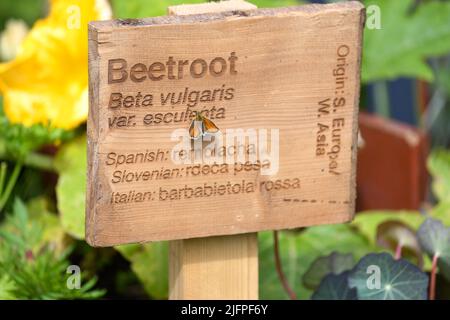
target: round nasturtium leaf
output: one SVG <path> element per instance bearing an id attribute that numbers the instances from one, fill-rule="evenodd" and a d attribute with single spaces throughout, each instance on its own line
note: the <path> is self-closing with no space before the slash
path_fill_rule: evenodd
<path id="1" fill-rule="evenodd" d="M 357 294 L 355 288 L 350 288 L 348 284 L 348 277 L 350 273 L 349 271 L 346 271 L 338 275 L 334 274 L 330 274 L 325 277 L 321 282 L 316 292 L 312 296 L 312 300 L 357 300 Z"/>
<path id="2" fill-rule="evenodd" d="M 351 252 L 356 260 L 370 252 L 376 250 L 375 246 L 370 245 L 366 237 L 356 232 L 348 224 L 338 224 L 336 225 L 325 225 L 310 227 L 301 232 L 291 232 L 285 231 L 279 233 L 279 251 L 284 273 L 290 286 L 296 292 L 298 299 L 309 299 L 313 291 L 304 286 L 301 280 L 303 275 L 313 261 L 319 257 L 328 255 L 338 248 L 342 252 Z M 273 245 L 273 232 L 261 232 L 258 234 L 259 240 L 259 277 L 260 299 L 287 299 L 289 298 L 280 281 L 276 270 Z"/>
<path id="3" fill-rule="evenodd" d="M 441 221 L 432 218 L 428 218 L 420 227 L 418 231 L 418 237 L 420 244 L 425 251 L 431 258 L 435 255 L 441 256 L 446 253 L 450 251 L 450 229 L 446 228 Z"/>
<path id="4" fill-rule="evenodd" d="M 359 300 L 427 300 L 428 276 L 414 265 L 403 259 L 395 260 L 389 253 L 381 253 L 379 254 L 369 254 L 361 259 L 349 275 L 348 282 L 349 286 L 356 289 Z"/>
<path id="5" fill-rule="evenodd" d="M 424 251 L 431 257 L 437 256 L 438 260 L 439 271 L 450 281 L 450 228 L 445 227 L 441 221 L 432 218 L 428 218 L 420 227 L 417 234 L 418 236 L 419 242 Z"/>
<path id="6" fill-rule="evenodd" d="M 395 220 L 391 220 L 380 224 L 377 229 L 377 244 L 382 247 L 391 250 L 395 252 L 399 246 L 402 248 L 401 257 L 406 258 L 412 257 L 419 267 L 423 267 L 423 254 L 417 238 L 416 233 L 413 229 L 401 221 Z"/>
<path id="7" fill-rule="evenodd" d="M 320 284 L 322 279 L 329 274 L 334 274 L 336 275 L 348 270 L 351 270 L 355 264 L 355 261 L 351 253 L 347 254 L 343 254 L 338 252 L 332 252 L 331 254 L 326 256 L 322 256 L 318 258 L 311 264 L 309 268 L 303 276 L 302 278 L 304 286 L 310 289 L 316 289 Z"/>

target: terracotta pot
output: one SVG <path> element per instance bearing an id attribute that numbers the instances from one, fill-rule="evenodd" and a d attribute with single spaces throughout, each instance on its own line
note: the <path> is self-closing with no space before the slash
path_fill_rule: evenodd
<path id="1" fill-rule="evenodd" d="M 414 210 L 418 209 L 424 201 L 426 196 L 428 177 L 426 167 L 426 159 L 428 152 L 427 136 L 418 129 L 409 125 L 361 112 L 359 119 L 360 131 L 364 141 L 358 152 L 357 179 L 357 211 L 377 209 L 405 209 Z"/>

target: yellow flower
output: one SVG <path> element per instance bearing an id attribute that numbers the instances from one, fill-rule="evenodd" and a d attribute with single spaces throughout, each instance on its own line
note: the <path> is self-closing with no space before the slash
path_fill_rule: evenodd
<path id="1" fill-rule="evenodd" d="M 110 19 L 111 12 L 106 0 L 52 0 L 50 12 L 47 18 L 37 21 L 23 42 L 15 59 L 11 61 L 0 65 L 0 90 L 3 95 L 5 114 L 12 123 L 20 123 L 26 126 L 40 123 L 59 128 L 70 129 L 75 128 L 86 120 L 88 109 L 88 58 L 87 23 L 92 20 Z"/>

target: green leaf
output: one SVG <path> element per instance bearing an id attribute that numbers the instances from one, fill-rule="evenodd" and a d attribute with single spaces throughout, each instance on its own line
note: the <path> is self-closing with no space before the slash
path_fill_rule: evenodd
<path id="1" fill-rule="evenodd" d="M 0 239 L 15 245 L 16 246 L 22 248 L 26 247 L 26 243 L 18 236 L 13 233 L 7 232 L 9 231 L 4 230 L 3 231 L 4 227 L 3 225 L 1 230 L 0 228 Z"/>
<path id="2" fill-rule="evenodd" d="M 356 227 L 362 234 L 366 236 L 373 245 L 376 245 L 377 235 L 377 230 L 379 225 L 390 220 L 394 219 L 403 223 L 407 226 L 415 230 L 417 230 L 420 225 L 425 219 L 419 212 L 413 211 L 365 211 L 367 212 L 358 213 L 356 217 L 352 223 L 352 226 Z"/>
<path id="3" fill-rule="evenodd" d="M 321 282 L 316 292 L 312 296 L 312 300 L 357 300 L 356 289 L 349 287 L 348 282 L 349 271 L 347 271 L 337 275 L 335 274 L 330 274 L 325 277 Z"/>
<path id="4" fill-rule="evenodd" d="M 55 166 L 59 173 L 58 183 L 56 186 L 56 194 L 58 202 L 58 210 L 61 216 L 61 223 L 65 231 L 72 236 L 78 239 L 84 239 L 84 214 L 86 191 L 86 136 L 81 136 L 63 145 L 58 152 L 55 159 Z"/>
<path id="5" fill-rule="evenodd" d="M 140 18 L 158 16 L 166 15 L 168 6 L 184 4 L 192 4 L 205 3 L 205 0 L 129 0 L 125 1 L 121 0 L 112 0 L 112 6 L 115 18 Z M 260 8 L 271 7 L 280 7 L 293 5 L 297 5 L 300 3 L 295 0 L 255 0 L 250 2 L 256 5 Z"/>
<path id="6" fill-rule="evenodd" d="M 314 289 L 318 288 L 323 278 L 329 274 L 337 275 L 345 271 L 352 269 L 355 263 L 352 253 L 347 254 L 343 254 L 336 252 L 332 252 L 330 255 L 317 258 L 311 265 L 307 271 L 303 276 L 303 283 L 306 287 L 310 289 Z"/>
<path id="7" fill-rule="evenodd" d="M 433 190 L 435 194 L 441 201 L 450 202 L 450 151 L 448 150 L 439 149 L 433 151 L 428 159 L 428 168 L 430 172 L 433 177 Z"/>
<path id="8" fill-rule="evenodd" d="M 435 219 L 440 220 L 446 225 L 450 225 L 450 202 L 441 202 L 435 206 L 430 212 L 430 216 Z"/>
<path id="9" fill-rule="evenodd" d="M 0 227 L 0 238 L 4 238 L 5 242 L 21 251 L 32 249 L 34 244 L 43 244 L 39 241 L 42 236 L 42 228 L 37 227 L 35 221 L 31 219 L 27 208 L 20 198 L 15 198 L 14 201 L 13 210 L 13 214 L 8 214 L 5 220 Z M 36 246 L 36 249 L 40 249 L 40 246 Z"/>
<path id="10" fill-rule="evenodd" d="M 27 209 L 24 203 L 18 198 L 16 198 L 14 202 L 13 209 L 14 212 L 16 216 L 16 220 L 18 224 L 16 227 L 20 230 L 25 230 L 27 225 L 28 218 L 28 214 Z"/>
<path id="11" fill-rule="evenodd" d="M 59 211 L 63 228 L 72 236 L 79 239 L 84 239 L 85 233 L 85 201 L 87 160 L 86 153 L 86 136 L 81 136 L 63 145 L 58 152 L 55 159 L 55 165 L 59 173 L 59 177 L 56 189 L 58 211 Z"/>
<path id="12" fill-rule="evenodd" d="M 442 223 L 443 222 L 430 218 L 428 218 L 421 226 L 418 231 L 418 238 L 421 246 L 426 253 L 431 257 L 438 256 L 438 264 L 440 272 L 448 279 L 450 280 L 450 228 L 446 228 Z"/>
<path id="13" fill-rule="evenodd" d="M 351 225 L 357 229 L 361 234 L 365 236 L 372 245 L 377 248 L 380 248 L 377 242 L 377 235 L 379 226 L 393 219 L 404 224 L 408 227 L 416 231 L 425 219 L 425 217 L 416 211 L 365 211 L 357 214 Z M 425 255 L 424 264 L 424 270 L 431 270 L 431 262 Z"/>
<path id="14" fill-rule="evenodd" d="M 41 18 L 45 13 L 45 8 L 47 5 L 45 0 L 23 0 L 19 1 L 0 1 L 0 30 L 3 28 L 6 21 L 12 18 L 25 20 L 29 26 L 32 26 L 36 19 Z"/>
<path id="15" fill-rule="evenodd" d="M 414 265 L 403 259 L 394 260 L 390 254 L 384 253 L 378 254 L 369 254 L 361 259 L 349 275 L 349 286 L 357 290 L 358 299 L 363 300 L 427 300 L 428 276 Z"/>
<path id="16" fill-rule="evenodd" d="M 437 255 L 440 256 L 446 253 L 446 252 L 450 253 L 450 229 L 445 227 L 442 222 L 428 217 L 420 227 L 418 231 L 418 238 L 423 249 L 431 256 Z"/>
<path id="17" fill-rule="evenodd" d="M 370 244 L 365 237 L 355 232 L 349 225 L 342 224 L 340 225 L 327 225 L 311 227 L 301 232 L 279 232 L 279 242 L 280 256 L 283 270 L 290 285 L 296 293 L 299 299 L 308 299 L 312 292 L 302 284 L 302 279 L 303 275 L 314 260 L 321 256 L 328 255 L 334 251 L 338 251 L 342 253 L 352 253 L 357 259 L 366 254 L 376 249 Z M 260 295 L 261 299 L 289 299 L 279 280 L 274 263 L 273 242 L 273 232 L 259 232 L 259 273 Z"/>
<path id="18" fill-rule="evenodd" d="M 167 242 L 155 242 L 155 243 L 123 245 L 114 247 L 131 263 L 132 269 L 142 283 L 147 293 L 152 297 L 158 299 L 167 299 L 168 295 L 168 246 Z"/>
<path id="19" fill-rule="evenodd" d="M 60 175 L 57 186 L 57 191 L 58 207 L 61 217 L 61 222 L 64 229 L 73 236 L 80 239 L 84 239 L 85 212 L 86 172 L 87 168 L 86 159 L 86 137 L 82 136 L 62 146 L 57 155 L 55 161 L 56 167 Z M 143 284 L 144 287 L 151 296 L 157 298 L 167 298 L 168 294 L 168 280 L 167 269 L 168 263 L 166 243 L 150 243 L 143 245 L 133 245 L 119 246 L 115 247 L 125 258 L 131 262 L 131 268 Z"/>
<path id="20" fill-rule="evenodd" d="M 0 300 L 15 300 L 18 298 L 12 293 L 17 289 L 13 281 L 5 274 L 4 274 L 0 276 Z"/>
<path id="21" fill-rule="evenodd" d="M 395 252 L 397 248 L 401 248 L 401 257 L 405 258 L 406 256 L 414 258 L 420 268 L 423 266 L 423 254 L 414 230 L 402 222 L 395 220 L 390 220 L 380 224 L 377 229 L 377 245 Z"/>
<path id="22" fill-rule="evenodd" d="M 16 200 L 13 214 L 8 216 L 6 221 L 1 226 L 0 233 L 2 237 L 0 244 L 0 293 L 2 297 L 12 296 L 18 299 L 86 299 L 97 298 L 104 294 L 104 290 L 91 290 L 96 281 L 95 277 L 83 284 L 79 290 L 71 290 L 67 285 L 68 275 L 66 271 L 70 263 L 68 257 L 71 247 L 59 253 L 52 244 L 44 240 L 43 235 L 47 226 L 42 219 L 38 219 L 39 216 L 45 216 L 45 212 L 38 214 L 29 214 L 28 209 L 20 201 Z"/>
<path id="23" fill-rule="evenodd" d="M 62 141 L 66 141 L 74 136 L 74 131 L 68 131 L 58 128 L 53 128 L 47 125 L 39 124 L 35 124 L 31 126 L 24 126 L 21 124 L 11 123 L 3 112 L 1 101 L 1 96 L 0 99 L 0 155 L 2 158 L 11 159 L 22 161 L 29 155 L 29 153 L 45 145 L 50 145 L 58 143 Z"/>
<path id="24" fill-rule="evenodd" d="M 66 249 L 66 245 L 65 240 L 66 239 L 65 232 L 62 226 L 59 218 L 57 214 L 53 212 L 49 209 L 49 200 L 44 197 L 38 197 L 28 201 L 27 205 L 27 209 L 29 214 L 29 218 L 30 222 L 39 224 L 43 226 L 42 234 L 42 238 L 38 246 L 42 246 L 44 243 L 49 244 L 58 252 L 56 253 L 62 253 Z"/>
<path id="25" fill-rule="evenodd" d="M 399 1 L 385 0 L 364 0 L 366 7 L 376 4 L 381 10 L 381 29 L 373 29 L 365 28 L 363 58 L 362 77 L 363 81 L 368 82 L 387 78 L 391 79 L 403 76 L 420 78 L 429 81 L 433 81 L 433 72 L 425 62 L 427 57 L 446 55 L 450 50 L 450 1 L 431 1 L 423 2 L 413 11 L 415 0 L 403 0 Z M 368 25 L 373 14 L 368 9 Z"/>

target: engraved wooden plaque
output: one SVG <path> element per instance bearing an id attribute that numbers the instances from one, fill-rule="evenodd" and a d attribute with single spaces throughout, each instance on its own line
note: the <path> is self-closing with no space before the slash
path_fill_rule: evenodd
<path id="1" fill-rule="evenodd" d="M 90 105 L 88 125 L 88 175 L 86 221 L 86 239 L 93 246 L 107 246 L 136 242 L 182 239 L 253 232 L 350 221 L 353 217 L 355 200 L 355 171 L 360 72 L 361 44 L 365 10 L 358 1 L 335 4 L 180 16 L 94 22 L 89 24 L 89 65 Z M 205 134 L 191 140 L 189 129 L 192 123 Z M 208 132 L 207 119 L 213 122 L 220 130 L 216 133 Z M 206 120 L 193 122 L 197 112 Z"/>

